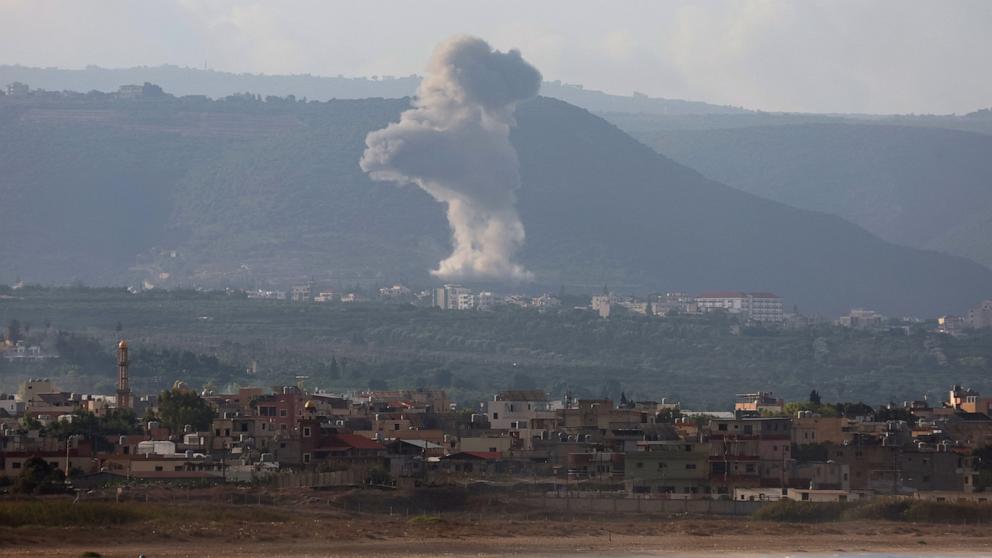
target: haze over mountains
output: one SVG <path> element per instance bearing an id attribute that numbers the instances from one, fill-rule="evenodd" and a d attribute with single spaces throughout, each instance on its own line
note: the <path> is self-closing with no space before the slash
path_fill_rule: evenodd
<path id="1" fill-rule="evenodd" d="M 928 127 L 847 122 L 741 126 L 723 129 L 660 129 L 632 122 L 632 134 L 660 152 L 712 178 L 754 194 L 802 208 L 839 215 L 891 242 L 968 257 L 987 266 L 992 266 L 992 135 Z"/>
<path id="2" fill-rule="evenodd" d="M 216 98 L 247 92 L 264 96 L 294 97 L 324 101 L 332 99 L 400 98 L 414 95 L 421 79 L 417 76 L 334 77 L 307 75 L 272 75 L 238 74 L 165 65 L 161 66 L 109 69 L 91 66 L 78 70 L 50 68 L 36 68 L 14 65 L 0 65 L 0 85 L 16 82 L 26 83 L 35 88 L 53 91 L 116 91 L 120 85 L 130 84 L 155 83 L 176 96 L 201 95 Z M 716 105 L 695 101 L 654 98 L 638 94 L 630 96 L 613 95 L 556 81 L 542 83 L 541 95 L 560 99 L 593 111 L 656 114 L 743 114 L 749 112 L 741 108 Z"/>
<path id="3" fill-rule="evenodd" d="M 397 119 L 409 101 L 377 99 L 307 103 L 239 97 L 223 101 L 164 97 L 128 101 L 97 95 L 85 97 L 8 99 L 0 103 L 0 197 L 12 203 L 0 204 L 0 282 L 11 282 L 18 276 L 30 281 L 123 284 L 143 279 L 162 285 L 244 286 L 285 285 L 311 277 L 339 284 L 400 281 L 429 284 L 428 271 L 451 250 L 443 208 L 420 190 L 370 182 L 358 166 L 367 133 Z M 535 274 L 535 283 L 516 288 L 556 290 L 562 284 L 592 293 L 606 283 L 620 291 L 739 289 L 775 291 L 804 310 L 835 314 L 854 306 L 868 306 L 894 314 L 932 315 L 961 311 L 988 294 L 992 271 L 964 259 L 889 244 L 836 217 L 797 209 L 725 186 L 654 152 L 599 117 L 562 101 L 543 98 L 520 105 L 512 140 L 520 157 L 522 180 L 518 207 L 528 235 L 518 260 Z"/>

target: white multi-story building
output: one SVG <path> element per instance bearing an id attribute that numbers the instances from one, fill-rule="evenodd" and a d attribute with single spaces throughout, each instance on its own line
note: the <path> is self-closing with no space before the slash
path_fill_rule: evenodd
<path id="1" fill-rule="evenodd" d="M 434 288 L 433 295 L 432 306 L 448 310 L 461 310 L 474 308 L 474 302 L 471 290 L 460 285 L 456 284 L 447 284 L 442 287 Z"/>
<path id="2" fill-rule="evenodd" d="M 781 322 L 784 318 L 782 298 L 772 293 L 760 292 L 751 293 L 743 292 L 709 292 L 696 297 L 696 303 L 700 311 L 704 312 L 717 311 L 723 311 L 733 314 L 738 314 L 756 322 Z"/>

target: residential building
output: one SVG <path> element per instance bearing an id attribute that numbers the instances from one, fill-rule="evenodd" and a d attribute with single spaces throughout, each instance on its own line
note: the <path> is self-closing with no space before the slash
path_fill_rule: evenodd
<path id="1" fill-rule="evenodd" d="M 938 317 L 937 321 L 938 323 L 937 332 L 950 335 L 958 335 L 962 333 L 964 329 L 968 325 L 966 319 L 958 316 L 947 315 Z"/>
<path id="2" fill-rule="evenodd" d="M 290 300 L 293 302 L 307 302 L 311 301 L 311 295 L 312 289 L 310 283 L 305 285 L 299 285 L 291 287 L 290 294 Z"/>
<path id="3" fill-rule="evenodd" d="M 949 392 L 948 406 L 956 410 L 968 413 L 980 413 L 988 416 L 992 416 L 992 397 L 982 397 L 977 390 L 969 388 L 964 388 L 960 385 L 954 385 Z"/>
<path id="4" fill-rule="evenodd" d="M 339 297 L 337 293 L 333 291 L 321 291 L 315 298 L 314 296 L 314 301 L 320 303 L 324 303 L 337 301 Z M 301 293 L 301 297 L 304 295 Z"/>
<path id="5" fill-rule="evenodd" d="M 992 327 L 992 299 L 988 299 L 983 301 L 974 308 L 970 309 L 967 313 L 964 320 L 967 327 L 978 329 Z"/>
<path id="6" fill-rule="evenodd" d="M 674 441 L 642 441 L 637 444 L 638 450 L 626 453 L 624 480 L 629 492 L 640 493 L 684 494 L 695 495 L 709 492 L 709 466 L 710 444 L 696 441 L 678 440 Z"/>
<path id="7" fill-rule="evenodd" d="M 784 317 L 782 299 L 773 293 L 761 292 L 745 292 L 732 291 L 728 292 L 707 292 L 695 298 L 699 311 L 704 312 L 721 311 L 742 316 L 751 321 L 773 323 L 783 321 Z"/>
<path id="8" fill-rule="evenodd" d="M 6 95 L 15 97 L 19 97 L 26 96 L 30 94 L 30 87 L 26 84 L 19 82 L 14 82 L 7 85 L 6 90 Z"/>
<path id="9" fill-rule="evenodd" d="M 380 287 L 379 292 L 380 297 L 387 298 L 400 298 L 412 296 L 412 290 L 402 284 L 396 284 L 391 287 L 381 288 Z"/>
<path id="10" fill-rule="evenodd" d="M 754 393 L 737 394 L 735 404 L 735 412 L 739 411 L 757 413 L 779 413 L 783 411 L 785 403 L 783 399 L 774 397 L 773 392 L 758 392 Z"/>
<path id="11" fill-rule="evenodd" d="M 848 314 L 839 318 L 835 323 L 840 326 L 853 329 L 866 330 L 878 330 L 884 328 L 886 317 L 875 311 L 857 308 L 850 310 Z"/>
<path id="12" fill-rule="evenodd" d="M 456 284 L 447 284 L 433 290 L 432 306 L 447 310 L 462 310 L 469 309 L 474 307 L 471 290 L 460 285 Z"/>

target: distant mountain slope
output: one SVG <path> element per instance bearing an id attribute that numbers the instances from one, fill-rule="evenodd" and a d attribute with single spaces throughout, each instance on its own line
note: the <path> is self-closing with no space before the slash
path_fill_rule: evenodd
<path id="1" fill-rule="evenodd" d="M 31 87 L 53 91 L 116 91 L 121 85 L 130 84 L 154 83 L 177 95 L 206 95 L 213 98 L 221 98 L 234 94 L 248 92 L 265 96 L 271 95 L 283 97 L 288 95 L 315 100 L 377 98 L 400 98 L 414 95 L 421 79 L 414 75 L 402 77 L 386 76 L 376 78 L 302 75 L 273 75 L 239 74 L 166 65 L 161 66 L 109 69 L 92 66 L 79 70 L 0 65 L 0 87 L 15 82 L 27 83 Z M 750 112 L 737 107 L 714 105 L 702 102 L 655 98 L 637 94 L 630 96 L 615 95 L 554 81 L 542 84 L 541 95 L 558 98 L 593 111 L 604 112 L 608 111 L 651 114 L 741 114 Z"/>
<path id="2" fill-rule="evenodd" d="M 827 212 L 847 219 L 892 242 L 968 257 L 992 267 L 992 136 L 949 130 L 899 126 L 850 124 L 802 124 L 714 130 L 649 131 L 646 126 L 632 133 L 647 144 L 708 176 L 754 194 L 802 208 Z"/>
<path id="3" fill-rule="evenodd" d="M 370 182 L 357 166 L 366 133 L 397 117 L 406 100 L 335 101 L 330 103 L 260 102 L 245 98 L 219 102 L 166 98 L 128 102 L 93 96 L 68 99 L 19 99 L 0 101 L 0 252 L 0 281 L 71 281 L 117 284 L 142 279 L 165 285 L 286 285 L 312 276 L 345 284 L 393 281 L 433 282 L 426 273 L 449 250 L 447 225 L 441 207 L 418 189 Z M 891 245 L 838 218 L 788 207 L 714 182 L 640 144 L 604 120 L 564 102 L 543 98 L 521 106 L 512 138 L 521 158 L 523 183 L 518 202 L 528 238 L 519 258 L 538 277 L 533 289 L 583 284 L 589 291 L 605 283 L 624 291 L 724 289 L 773 290 L 805 309 L 834 314 L 860 304 L 895 314 L 959 312 L 990 293 L 992 272 L 967 260 Z"/>

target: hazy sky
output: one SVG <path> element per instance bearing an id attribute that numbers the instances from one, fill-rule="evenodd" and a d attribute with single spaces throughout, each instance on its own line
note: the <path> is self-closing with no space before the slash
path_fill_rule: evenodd
<path id="1" fill-rule="evenodd" d="M 405 75 L 421 72 L 435 43 L 454 33 L 474 33 L 502 49 L 516 47 L 551 80 L 556 79 L 624 95 L 636 91 L 655 96 L 698 100 L 770 110 L 833 112 L 961 113 L 992 105 L 992 0 L 777 1 L 696 1 L 410 0 L 404 1 L 230 0 L 94 1 L 0 0 L 0 63 L 79 68 L 91 63 L 106 67 L 172 64 L 238 72 L 334 75 Z"/>

